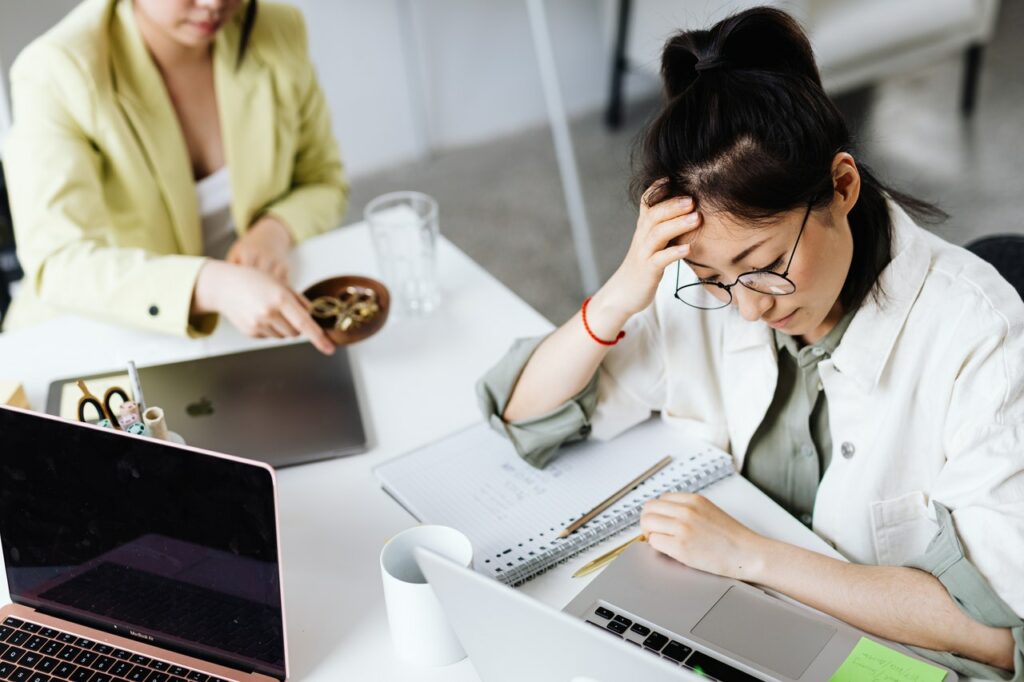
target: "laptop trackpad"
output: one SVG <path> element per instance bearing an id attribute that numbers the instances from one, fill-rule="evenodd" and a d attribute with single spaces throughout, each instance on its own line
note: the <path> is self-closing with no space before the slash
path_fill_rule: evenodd
<path id="1" fill-rule="evenodd" d="M 703 617 L 691 632 L 705 640 L 756 663 L 772 671 L 793 679 L 799 678 L 836 632 L 835 628 L 803 616 L 769 597 L 730 587 L 718 602 Z"/>

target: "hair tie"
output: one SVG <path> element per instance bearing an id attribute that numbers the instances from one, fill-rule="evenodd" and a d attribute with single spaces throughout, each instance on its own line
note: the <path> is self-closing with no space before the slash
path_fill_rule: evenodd
<path id="1" fill-rule="evenodd" d="M 726 66 L 728 61 L 719 57 L 700 59 L 695 65 L 694 68 L 697 72 L 705 71 Z"/>

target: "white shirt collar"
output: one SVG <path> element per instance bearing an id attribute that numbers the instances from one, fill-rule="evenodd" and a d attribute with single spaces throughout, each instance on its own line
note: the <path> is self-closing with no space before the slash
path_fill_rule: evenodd
<path id="1" fill-rule="evenodd" d="M 920 234 L 921 229 L 898 205 L 889 202 L 893 226 L 892 259 L 880 275 L 875 287 L 857 311 L 832 359 L 839 372 L 850 375 L 865 391 L 870 391 L 878 382 L 928 272 L 930 261 L 929 252 L 923 245 Z M 737 352 L 757 347 L 773 345 L 772 329 L 762 322 L 751 323 L 742 319 L 735 307 L 730 307 L 725 314 L 730 317 L 725 329 L 725 352 Z M 876 301 L 875 291 L 881 291 Z"/>

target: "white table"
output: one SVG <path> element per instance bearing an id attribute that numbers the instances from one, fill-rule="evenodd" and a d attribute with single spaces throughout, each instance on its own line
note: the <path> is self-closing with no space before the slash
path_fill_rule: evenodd
<path id="1" fill-rule="evenodd" d="M 381 490 L 371 471 L 377 464 L 465 427 L 480 419 L 473 390 L 475 380 L 505 352 L 515 338 L 546 333 L 552 325 L 443 238 L 438 251 L 444 298 L 441 308 L 428 318 L 390 321 L 380 333 L 350 349 L 373 446 L 366 454 L 287 469 L 278 473 L 278 486 L 290 673 L 294 680 L 478 680 L 468 660 L 439 669 L 415 669 L 395 659 L 388 633 L 378 566 L 378 552 L 388 538 L 416 522 Z M 186 340 L 121 329 L 97 322 L 69 316 L 28 329 L 0 334 L 0 378 L 20 380 L 34 408 L 44 409 L 47 386 L 54 379 L 121 368 L 129 358 L 142 365 L 240 350 L 274 342 L 247 339 L 224 323 L 207 339 Z M 368 230 L 359 223 L 310 240 L 299 247 L 292 263 L 298 289 L 325 277 L 340 274 L 377 275 Z M 738 475 L 707 489 L 708 496 L 755 531 L 833 555 L 831 548 Z M 529 582 L 522 590 L 558 608 L 567 603 L 591 578 L 571 580 L 571 571 L 607 548 L 607 543 Z M 1 597 L 7 602 L 5 581 Z"/>

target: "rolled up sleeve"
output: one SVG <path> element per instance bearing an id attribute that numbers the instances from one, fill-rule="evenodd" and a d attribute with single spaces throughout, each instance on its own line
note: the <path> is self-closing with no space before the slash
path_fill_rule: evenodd
<path id="1" fill-rule="evenodd" d="M 479 405 L 485 417 L 496 431 L 506 436 L 513 444 L 518 454 L 531 465 L 542 469 L 552 460 L 562 444 L 587 438 L 591 430 L 590 421 L 596 407 L 598 398 L 598 372 L 594 375 L 584 389 L 561 405 L 545 414 L 521 421 L 506 422 L 502 416 L 523 370 L 536 349 L 547 337 L 534 337 L 516 341 L 505 356 L 478 381 L 476 388 Z"/>
<path id="2" fill-rule="evenodd" d="M 1011 629 L 1015 645 L 1014 660 L 1015 669 L 1011 673 L 952 653 L 912 647 L 917 653 L 954 670 L 959 674 L 982 679 L 1024 681 L 1024 622 L 996 592 L 974 564 L 969 561 L 958 538 L 950 510 L 938 503 L 934 503 L 939 529 L 923 554 L 907 562 L 907 566 L 928 572 L 938 578 L 960 609 L 977 622 L 993 627 Z"/>

